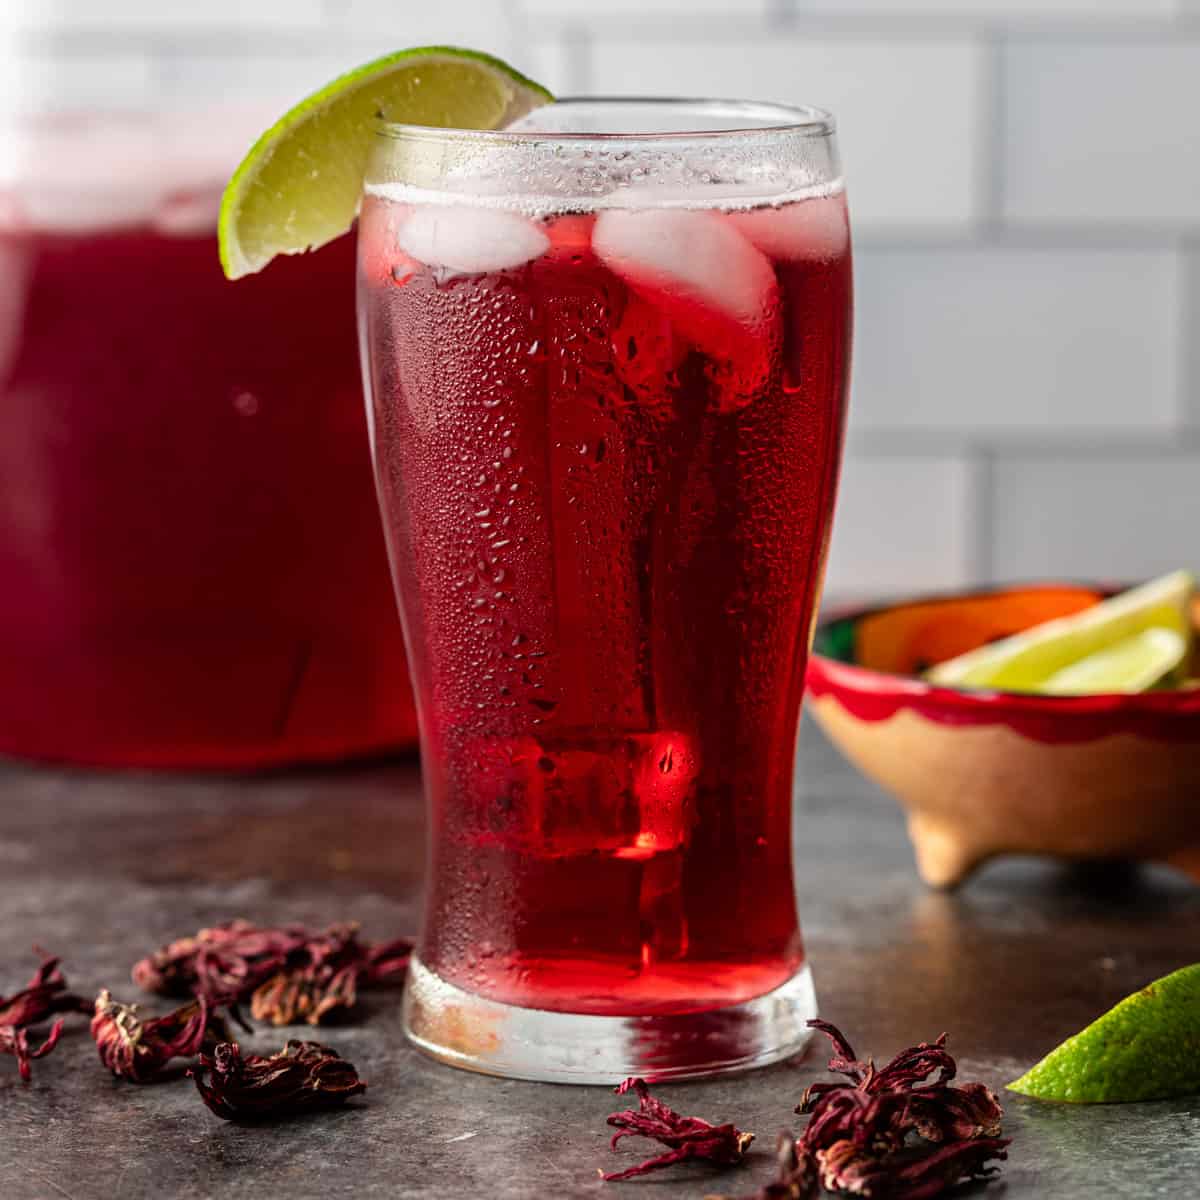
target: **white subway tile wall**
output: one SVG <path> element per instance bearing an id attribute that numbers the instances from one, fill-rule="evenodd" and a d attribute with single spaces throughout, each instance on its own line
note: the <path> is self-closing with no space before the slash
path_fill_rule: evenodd
<path id="1" fill-rule="evenodd" d="M 227 93 L 295 96 L 345 66 L 400 45 L 455 41 L 494 50 L 561 92 L 698 93 L 822 104 L 837 113 L 858 245 L 858 313 L 850 440 L 827 589 L 830 596 L 914 593 L 980 579 L 1047 575 L 1137 577 L 1200 559 L 1200 137 L 1200 0 L 441 0 L 427 4 L 355 0 L 0 0 L 0 35 L 18 48 L 25 66 L 0 78 L 0 102 L 9 110 L 42 87 L 57 86 L 63 105 L 104 96 L 119 106 L 155 94 L 193 105 Z M 53 75 L 57 53 L 78 69 Z"/>
<path id="2" fill-rule="evenodd" d="M 966 18 L 1006 19 L 1025 17 L 1048 22 L 1066 18 L 1076 21 L 1102 21 L 1114 18 L 1138 18 L 1150 15 L 1169 16 L 1178 10 L 1177 0 L 796 0 L 796 11 L 806 14 L 865 14 L 901 18 L 917 15 L 954 15 Z"/>
<path id="3" fill-rule="evenodd" d="M 691 95 L 722 94 L 783 102 L 814 104 L 832 110 L 837 117 L 841 149 L 850 174 L 850 195 L 854 217 L 861 229 L 968 231 L 980 208 L 980 143 L 976 132 L 982 125 L 984 48 L 980 39 L 955 36 L 897 41 L 856 35 L 820 37 L 781 33 L 726 37 L 717 45 L 683 29 L 667 51 L 630 29 L 618 36 L 601 34 L 591 44 L 591 88 L 602 92 Z"/>
<path id="4" fill-rule="evenodd" d="M 343 35 L 377 37 L 374 54 L 409 45 L 460 44 L 487 49 L 491 53 L 512 58 L 518 50 L 517 36 L 519 27 L 517 8 L 508 0 L 412 0 L 399 5 L 395 0 L 327 0 L 326 7 L 332 27 Z"/>
<path id="5" fill-rule="evenodd" d="M 739 14 L 754 19 L 759 19 L 780 8 L 773 0 L 650 0 L 529 0 L 519 0 L 525 13 L 543 20 L 579 20 L 588 22 L 616 16 L 623 21 L 632 15 L 641 16 L 656 14 L 665 14 L 685 18 L 701 14 L 715 14 L 721 16 Z"/>
<path id="6" fill-rule="evenodd" d="M 0 22 L 27 29 L 86 30 L 98 32 L 189 31 L 219 28 L 252 29 L 297 28 L 320 29 L 329 14 L 325 0 L 138 0 L 0 0 Z"/>
<path id="7" fill-rule="evenodd" d="M 69 70 L 64 71 L 62 58 L 36 50 L 10 57 L 10 67 L 0 72 L 0 110 L 7 114 L 44 111 L 49 108 L 69 110 L 94 103 L 97 96 L 103 96 L 108 107 L 118 109 L 142 107 L 151 95 L 157 74 L 156 63 L 148 52 L 121 50 L 114 47 L 110 53 L 84 53 L 71 55 Z M 7 52 L 0 42 L 0 57 Z"/>
<path id="8" fill-rule="evenodd" d="M 1015 225 L 1050 223 L 1073 226 L 1122 225 L 1200 229 L 1200 139 L 1197 135 L 1197 82 L 1200 77 L 1200 29 L 1171 39 L 1108 36 L 1101 40 L 1055 38 L 1040 42 L 1021 37 L 1005 48 L 1004 129 L 1004 214 Z"/>
<path id="9" fill-rule="evenodd" d="M 996 578 L 1041 577 L 1124 580 L 1150 577 L 1186 563 L 1197 564 L 1193 550 L 1200 527 L 1200 452 L 1141 452 L 1129 450 L 1084 456 L 1048 454 L 1009 455 L 994 467 L 995 485 L 1006 499 L 995 515 L 995 537 L 988 572 Z"/>
<path id="10" fill-rule="evenodd" d="M 902 455 L 857 450 L 852 447 L 846 456 L 829 563 L 829 594 L 868 600 L 878 593 L 911 594 L 970 583 L 974 565 L 973 543 L 977 515 L 977 467 L 967 455 L 915 453 Z"/>
<path id="11" fill-rule="evenodd" d="M 1176 324 L 1180 288 L 1178 256 L 1168 249 L 985 246 L 880 249 L 869 245 L 860 250 L 856 264 L 857 347 L 853 399 L 853 426 L 866 430 L 913 430 L 988 435 L 1027 431 L 1052 440 L 1099 431 L 1134 434 L 1151 431 L 1170 434 L 1178 416 L 1179 331 Z"/>

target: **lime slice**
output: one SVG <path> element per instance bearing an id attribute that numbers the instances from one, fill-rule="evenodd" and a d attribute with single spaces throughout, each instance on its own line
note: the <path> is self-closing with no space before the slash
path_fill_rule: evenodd
<path id="1" fill-rule="evenodd" d="M 1181 666 L 1187 653 L 1187 642 L 1177 631 L 1155 627 L 1129 637 L 1055 672 L 1038 687 L 1039 692 L 1058 695 L 1081 695 L 1105 693 L 1129 693 L 1149 690 L 1165 680 Z"/>
<path id="2" fill-rule="evenodd" d="M 429 126 L 480 129 L 501 128 L 554 97 L 495 57 L 472 51 L 438 45 L 395 52 L 341 76 L 292 108 L 257 140 L 230 180 L 222 199 L 218 227 L 221 264 L 231 280 L 258 271 L 277 255 L 300 253 L 320 246 L 347 232 L 355 218 L 371 143 L 380 119 Z"/>
<path id="3" fill-rule="evenodd" d="M 1059 671 L 1146 630 L 1157 627 L 1178 634 L 1188 654 L 1192 636 L 1190 607 L 1196 582 L 1190 572 L 1182 569 L 1125 592 L 1075 614 L 1048 622 L 936 665 L 925 676 L 933 683 L 948 686 L 990 687 L 1016 691 L 1038 691 Z"/>
<path id="4" fill-rule="evenodd" d="M 1125 999 L 1079 1033 L 1069 1038 L 1021 1077 L 1007 1086 L 1010 1090 L 1041 1099 L 1082 1103 L 1150 1100 L 1200 1093 L 1200 963 L 1175 971 Z"/>

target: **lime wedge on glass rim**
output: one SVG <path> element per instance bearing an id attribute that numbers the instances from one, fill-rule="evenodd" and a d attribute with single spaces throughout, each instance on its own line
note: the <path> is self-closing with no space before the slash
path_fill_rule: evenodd
<path id="1" fill-rule="evenodd" d="M 1080 677 L 1092 676 L 1092 691 L 1132 691 L 1131 686 L 1108 688 L 1104 675 L 1120 664 L 1106 659 L 1085 668 L 1082 662 L 1102 652 L 1112 650 L 1145 631 L 1156 629 L 1179 636 L 1184 648 L 1174 666 L 1143 685 L 1148 687 L 1162 681 L 1170 670 L 1183 666 L 1192 642 L 1191 605 L 1196 584 L 1193 575 L 1182 569 L 1117 595 L 1074 614 L 1048 622 L 942 662 L 925 673 L 928 681 L 944 686 L 993 688 L 1016 691 L 1042 692 L 1050 681 L 1066 673 L 1067 691 L 1078 691 L 1079 676 L 1072 685 L 1071 669 L 1078 667 Z M 1148 640 L 1114 655 L 1164 659 L 1170 653 L 1165 640 Z"/>
<path id="2" fill-rule="evenodd" d="M 371 143 L 380 120 L 430 126 L 485 130 L 501 128 L 553 98 L 549 92 L 493 56 L 458 48 L 433 45 L 392 53 L 344 74 L 293 107 L 257 140 L 233 175 L 223 194 L 218 225 L 220 259 L 226 276 L 232 280 L 258 271 L 277 255 L 301 253 L 333 240 L 350 229 L 355 217 Z"/>

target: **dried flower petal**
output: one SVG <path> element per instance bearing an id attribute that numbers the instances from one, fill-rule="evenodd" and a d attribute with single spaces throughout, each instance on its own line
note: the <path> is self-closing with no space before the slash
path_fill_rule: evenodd
<path id="1" fill-rule="evenodd" d="M 854 1195 L 872 1196 L 890 1192 L 890 1177 L 887 1158 L 866 1152 L 849 1139 L 843 1139 L 815 1152 L 820 1185 L 827 1191 L 844 1191 Z"/>
<path id="2" fill-rule="evenodd" d="M 943 1193 L 964 1180 L 987 1178 L 997 1171 L 988 1161 L 1005 1158 L 1008 1140 L 1000 1138 L 1002 1109 L 995 1095 L 981 1083 L 952 1086 L 957 1064 L 945 1048 L 945 1035 L 901 1052 L 882 1069 L 858 1059 L 844 1034 L 824 1021 L 810 1021 L 810 1025 L 825 1032 L 834 1047 L 828 1068 L 851 1079 L 851 1083 L 819 1082 L 808 1087 L 797 1110 L 811 1114 L 797 1154 L 807 1153 L 815 1163 L 819 1183 L 827 1190 L 891 1200 L 927 1200 Z M 913 1143 L 908 1135 L 915 1134 L 922 1140 Z"/>
<path id="3" fill-rule="evenodd" d="M 310 937 L 305 927 L 261 928 L 241 919 L 236 919 L 173 942 L 134 965 L 132 973 L 134 982 L 147 991 L 184 996 L 202 996 L 215 1004 L 246 998 L 258 984 L 281 968 L 292 954 L 302 949 Z"/>
<path id="4" fill-rule="evenodd" d="M 60 969 L 58 957 L 46 957 L 24 989 L 7 998 L 0 997 L 0 1026 L 20 1027 L 34 1025 L 57 1012 L 90 1012 L 90 1007 L 82 998 L 67 991 L 66 981 Z"/>
<path id="5" fill-rule="evenodd" d="M 29 1082 L 31 1078 L 30 1060 L 45 1056 L 52 1050 L 60 1038 L 64 1022 L 60 1017 L 52 1026 L 45 1040 L 39 1048 L 31 1049 L 29 1045 L 27 1027 L 0 1026 L 0 1054 L 9 1054 L 16 1058 L 20 1076 L 24 1082 Z"/>
<path id="6" fill-rule="evenodd" d="M 118 1003 L 105 988 L 97 996 L 91 1030 L 101 1060 L 115 1075 L 139 1083 L 151 1082 L 169 1076 L 163 1071 L 170 1059 L 195 1057 L 203 1046 L 227 1039 L 230 1034 L 223 1020 L 211 1010 L 206 999 L 196 1000 L 165 1016 L 143 1020 L 138 1016 L 138 1006 Z"/>
<path id="7" fill-rule="evenodd" d="M 199 1065 L 188 1070 L 205 1104 L 220 1117 L 234 1121 L 264 1120 L 321 1108 L 335 1107 L 365 1090 L 366 1084 L 360 1080 L 354 1067 L 329 1048 L 313 1042 L 290 1040 L 279 1054 L 268 1056 L 249 1055 L 244 1057 L 237 1043 L 227 1042 L 214 1048 L 211 1056 L 202 1053 Z"/>
<path id="8" fill-rule="evenodd" d="M 995 1138 L 976 1138 L 928 1148 L 903 1165 L 897 1173 L 898 1186 L 893 1193 L 899 1200 L 925 1200 L 939 1195 L 966 1180 L 985 1180 L 999 1174 L 999 1168 L 987 1165 L 990 1159 L 1006 1160 L 1009 1139 Z"/>
<path id="9" fill-rule="evenodd" d="M 901 1052 L 883 1069 L 877 1071 L 872 1061 L 859 1061 L 841 1031 L 824 1020 L 814 1019 L 807 1024 L 826 1033 L 834 1047 L 834 1053 L 827 1065 L 831 1072 L 847 1075 L 861 1092 L 874 1093 L 907 1088 L 925 1079 L 935 1070 L 941 1072 L 934 1085 L 945 1084 L 957 1074 L 955 1061 L 944 1048 L 946 1036 L 943 1032 L 933 1044 L 923 1043 Z M 818 1082 L 807 1088 L 797 1112 L 811 1111 L 811 1100 L 824 1093 L 844 1089 L 847 1085 L 831 1082 Z"/>
<path id="10" fill-rule="evenodd" d="M 251 1000 L 253 1016 L 281 1026 L 303 1020 L 315 1025 L 333 1013 L 343 1013 L 357 1004 L 357 987 L 389 982 L 404 977 L 412 945 L 406 938 L 376 945 L 359 940 L 357 924 L 336 925 L 321 933 L 296 924 L 279 928 L 259 927 L 238 919 L 174 942 L 134 966 L 133 979 L 147 990 L 206 997 L 212 1006 Z"/>
<path id="11" fill-rule="evenodd" d="M 970 1083 L 959 1087 L 928 1088 L 915 1091 L 910 1099 L 908 1117 L 913 1128 L 923 1138 L 935 1143 L 999 1136 L 1003 1111 L 996 1096 L 983 1083 Z"/>
<path id="12" fill-rule="evenodd" d="M 279 972 L 257 988 L 251 998 L 251 1013 L 256 1019 L 268 1021 L 279 1027 L 304 1021 L 315 1026 L 331 1013 L 349 1011 L 357 1002 L 358 969 L 353 965 L 334 970 L 328 966 L 309 966 Z"/>
<path id="13" fill-rule="evenodd" d="M 30 1049 L 29 1028 L 57 1013 L 89 1011 L 85 1001 L 66 990 L 67 985 L 56 957 L 45 957 L 25 988 L 7 998 L 0 997 L 0 1054 L 15 1056 L 21 1078 L 28 1083 L 31 1077 L 30 1061 L 49 1053 L 57 1043 L 62 1032 L 63 1020 L 56 1021 L 41 1045 L 35 1049 Z"/>
<path id="14" fill-rule="evenodd" d="M 698 1117 L 683 1117 L 650 1095 L 645 1080 L 630 1077 L 614 1090 L 619 1095 L 635 1090 L 639 1098 L 639 1109 L 612 1114 L 607 1119 L 608 1124 L 620 1130 L 610 1140 L 613 1149 L 623 1137 L 642 1136 L 657 1140 L 669 1148 L 666 1152 L 620 1172 L 601 1175 L 605 1181 L 617 1181 L 645 1174 L 687 1159 L 700 1159 L 723 1167 L 740 1163 L 753 1138 L 753 1134 L 740 1131 L 730 1124 L 715 1126 Z"/>
<path id="15" fill-rule="evenodd" d="M 358 981 L 365 985 L 396 983 L 402 982 L 407 972 L 414 943 L 408 938 L 398 938 L 388 942 L 374 945 L 366 944 L 365 965 Z"/>
<path id="16" fill-rule="evenodd" d="M 739 1200 L 808 1200 L 817 1191 L 817 1178 L 814 1160 L 804 1145 L 791 1134 L 785 1131 L 778 1135 L 776 1146 L 776 1177 L 757 1191 Z M 732 1200 L 727 1197 L 707 1197 L 706 1200 Z"/>

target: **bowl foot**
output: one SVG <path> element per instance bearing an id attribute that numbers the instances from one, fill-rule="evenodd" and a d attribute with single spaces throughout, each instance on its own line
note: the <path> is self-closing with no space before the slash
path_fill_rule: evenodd
<path id="1" fill-rule="evenodd" d="M 958 886 L 989 857 L 987 853 L 972 845 L 960 829 L 915 813 L 908 818 L 908 831 L 914 850 L 918 872 L 925 883 L 938 889 L 950 889 Z"/>

